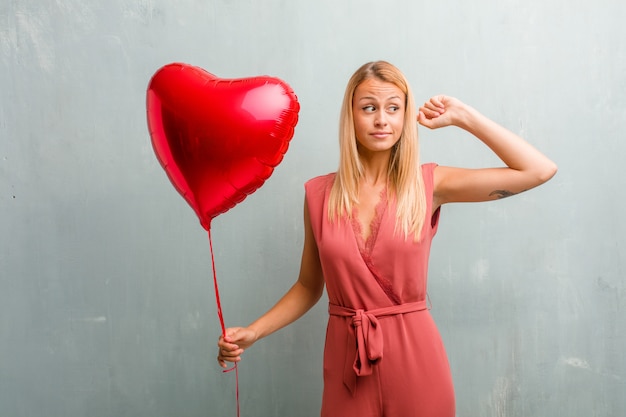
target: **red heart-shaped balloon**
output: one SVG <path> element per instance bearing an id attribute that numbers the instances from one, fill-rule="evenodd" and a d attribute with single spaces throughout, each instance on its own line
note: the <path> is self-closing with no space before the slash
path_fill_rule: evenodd
<path id="1" fill-rule="evenodd" d="M 194 210 L 204 228 L 209 231 L 211 221 L 214 217 L 229 210 L 261 186 L 281 161 L 292 137 L 298 120 L 299 103 L 292 89 L 282 80 L 268 76 L 234 79 L 221 79 L 200 68 L 180 63 L 173 63 L 160 68 L 153 76 L 147 89 L 147 119 L 153 147 L 158 159 L 173 185 Z"/>

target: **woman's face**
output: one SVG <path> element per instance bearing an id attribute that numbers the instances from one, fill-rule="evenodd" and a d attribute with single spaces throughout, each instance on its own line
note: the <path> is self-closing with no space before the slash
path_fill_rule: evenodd
<path id="1" fill-rule="evenodd" d="M 352 105 L 357 144 L 360 153 L 389 152 L 400 139 L 404 124 L 405 103 L 406 99 L 405 94 L 394 84 L 375 79 L 367 79 L 358 85 L 354 93 Z"/>

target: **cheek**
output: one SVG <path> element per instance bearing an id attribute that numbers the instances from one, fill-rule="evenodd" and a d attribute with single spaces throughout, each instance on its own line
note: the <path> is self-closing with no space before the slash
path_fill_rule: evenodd
<path id="1" fill-rule="evenodd" d="M 399 131 L 402 131 L 404 124 L 404 115 L 400 115 L 396 118 L 394 118 L 394 121 L 393 121 L 395 129 Z"/>
<path id="2" fill-rule="evenodd" d="M 355 118 L 354 121 L 354 125 L 355 131 L 357 135 L 358 136 L 360 132 L 362 132 L 365 130 L 367 130 L 366 124 L 362 118 Z"/>

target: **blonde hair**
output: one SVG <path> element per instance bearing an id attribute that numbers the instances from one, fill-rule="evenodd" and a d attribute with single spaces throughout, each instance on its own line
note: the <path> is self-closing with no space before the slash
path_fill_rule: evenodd
<path id="1" fill-rule="evenodd" d="M 400 229 L 406 238 L 413 233 L 414 239 L 418 241 L 425 221 L 427 206 L 424 188 L 424 183 L 420 168 L 416 111 L 412 92 L 406 79 L 399 69 L 384 60 L 364 64 L 354 73 L 347 84 L 340 115 L 339 137 L 340 147 L 340 156 L 339 167 L 330 194 L 328 214 L 331 221 L 344 215 L 351 217 L 353 205 L 358 204 L 359 182 L 363 175 L 363 167 L 358 153 L 352 106 L 355 90 L 366 79 L 375 79 L 393 84 L 405 94 L 404 126 L 399 140 L 392 150 L 388 169 L 389 193 L 390 201 L 395 198 L 396 206 L 396 232 Z"/>

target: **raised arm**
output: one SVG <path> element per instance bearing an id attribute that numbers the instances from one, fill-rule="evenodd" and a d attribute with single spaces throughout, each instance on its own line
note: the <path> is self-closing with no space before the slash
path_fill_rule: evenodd
<path id="1" fill-rule="evenodd" d="M 219 351 L 218 361 L 222 367 L 227 367 L 226 362 L 237 362 L 241 360 L 241 356 L 244 351 L 258 340 L 284 327 L 298 319 L 317 303 L 323 292 L 324 282 L 316 243 L 314 239 L 307 207 L 305 202 L 304 215 L 304 225 L 305 235 L 299 276 L 297 281 L 277 303 L 267 312 L 247 327 L 235 327 L 227 329 L 225 337 L 221 336 L 218 342 Z"/>
<path id="2" fill-rule="evenodd" d="M 432 129 L 448 126 L 456 126 L 469 132 L 482 141 L 505 163 L 507 167 L 495 168 L 469 169 L 439 166 L 435 171 L 435 183 L 434 188 L 435 208 L 442 204 L 452 202 L 473 202 L 493 200 L 511 196 L 535 187 L 549 180 L 557 171 L 557 165 L 522 138 L 486 117 L 471 107 L 454 98 L 446 96 L 435 96 L 425 103 L 419 110 L 418 120 L 420 124 Z"/>

